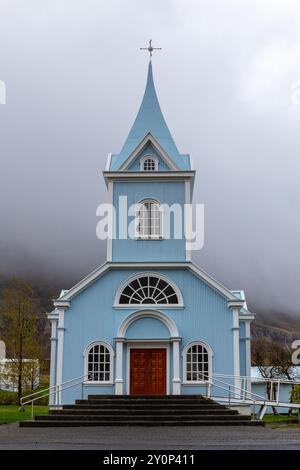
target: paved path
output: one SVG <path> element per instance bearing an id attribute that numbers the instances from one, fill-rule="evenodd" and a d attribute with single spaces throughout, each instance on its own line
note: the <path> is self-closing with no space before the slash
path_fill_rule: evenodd
<path id="1" fill-rule="evenodd" d="M 7 449 L 100 449 L 108 450 L 119 449 L 165 449 L 184 449 L 188 450 L 205 449 L 284 449 L 288 450 L 295 449 L 300 450 L 300 428 L 283 428 L 277 429 L 254 427 L 152 427 L 147 428 L 137 427 L 93 427 L 71 428 L 19 428 L 17 423 L 0 426 L 0 450 Z"/>

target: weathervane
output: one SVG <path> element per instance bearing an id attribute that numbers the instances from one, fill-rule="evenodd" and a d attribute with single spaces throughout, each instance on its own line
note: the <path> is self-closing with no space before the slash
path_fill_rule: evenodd
<path id="1" fill-rule="evenodd" d="M 155 50 L 160 50 L 163 48 L 158 48 L 152 47 L 152 39 L 150 39 L 149 42 L 149 46 L 146 48 L 140 48 L 140 50 L 147 50 L 150 54 L 150 60 L 151 62 L 152 52 Z"/>

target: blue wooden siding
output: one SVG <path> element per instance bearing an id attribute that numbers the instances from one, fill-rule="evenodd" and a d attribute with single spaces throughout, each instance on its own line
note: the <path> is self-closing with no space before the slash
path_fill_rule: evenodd
<path id="1" fill-rule="evenodd" d="M 114 339 L 121 321 L 131 313 L 140 308 L 116 308 L 112 307 L 118 287 L 130 277 L 141 272 L 134 269 L 116 270 L 109 272 L 72 300 L 70 308 L 65 312 L 64 358 L 63 365 L 63 381 L 82 375 L 84 371 L 84 361 L 83 354 L 85 349 L 91 342 L 105 340 L 114 347 Z M 190 272 L 184 269 L 163 269 L 159 271 L 178 285 L 182 292 L 184 303 L 184 308 L 160 308 L 154 305 L 154 310 L 160 310 L 174 320 L 182 338 L 181 349 L 189 342 L 197 340 L 204 341 L 212 347 L 214 353 L 213 362 L 213 373 L 233 374 L 232 323 L 232 313 L 227 307 L 227 301 L 219 294 L 209 287 Z M 166 327 L 156 320 L 150 319 L 138 320 L 129 327 L 128 334 L 131 339 L 143 337 L 169 337 L 169 332 Z M 80 396 L 80 387 L 63 392 L 63 402 L 70 403 Z M 97 387 L 92 386 L 90 393 L 113 393 L 113 386 Z M 201 387 L 182 386 L 182 393 L 201 393 Z M 126 378 L 126 344 L 124 350 L 124 381 Z M 172 345 L 170 351 L 170 382 L 172 378 Z M 182 376 L 182 356 L 180 351 L 180 368 Z M 213 394 L 222 395 L 222 390 L 215 390 Z M 157 270 L 146 270 L 155 272 Z"/>
<path id="2" fill-rule="evenodd" d="M 137 156 L 128 168 L 127 171 L 140 171 L 140 160 L 144 155 L 155 156 L 158 160 L 158 171 L 170 171 L 170 169 L 161 156 L 151 144 L 148 144 Z"/>
<path id="3" fill-rule="evenodd" d="M 123 261 L 132 262 L 140 261 L 145 262 L 149 261 L 154 262 L 172 261 L 173 262 L 185 260 L 185 239 L 173 239 L 153 240 L 120 239 L 118 238 L 114 239 L 112 245 L 112 261 L 125 262 Z M 185 200 L 185 194 L 184 181 L 181 182 L 125 182 L 127 183 L 119 182 L 114 183 L 114 206 L 116 209 L 116 235 L 119 235 L 119 224 L 118 205 L 120 196 L 127 196 L 128 207 L 141 201 L 148 198 L 157 200 L 162 203 L 170 205 L 177 203 L 183 207 Z M 171 215 L 171 236 L 173 231 L 172 226 L 173 217 Z M 130 223 L 133 217 L 129 217 L 128 222 Z M 183 221 L 182 223 L 182 234 L 183 232 Z"/>

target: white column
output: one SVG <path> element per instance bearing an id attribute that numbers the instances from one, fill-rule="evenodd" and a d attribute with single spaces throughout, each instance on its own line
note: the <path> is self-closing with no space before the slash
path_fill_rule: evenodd
<path id="1" fill-rule="evenodd" d="M 123 345 L 124 339 L 117 339 L 116 342 L 116 367 L 115 388 L 115 395 L 123 395 Z"/>
<path id="2" fill-rule="evenodd" d="M 55 317 L 56 318 L 51 318 L 51 345 L 50 366 L 50 391 L 51 395 L 49 397 L 49 405 L 51 405 L 55 404 L 55 401 L 56 397 L 54 393 L 53 395 L 54 390 L 52 387 L 57 384 L 56 383 L 56 379 L 57 345 L 57 318 Z"/>
<path id="3" fill-rule="evenodd" d="M 232 324 L 233 346 L 233 362 L 234 384 L 235 385 L 234 392 L 236 398 L 240 397 L 239 388 L 241 387 L 240 374 L 240 351 L 239 336 L 240 338 L 239 331 L 239 312 L 242 307 L 244 303 L 240 301 L 229 301 L 228 306 L 232 311 Z"/>
<path id="4" fill-rule="evenodd" d="M 63 308 L 58 307 L 59 315 L 59 317 L 57 329 L 57 363 L 56 380 L 56 384 L 58 385 L 62 384 L 63 378 L 63 359 L 64 337 L 64 330 L 65 332 L 64 323 L 64 315 L 65 309 Z M 61 404 L 61 400 L 62 396 L 61 389 L 59 389 L 59 391 L 57 395 L 57 400 L 59 401 L 55 404 Z"/>
<path id="5" fill-rule="evenodd" d="M 173 373 L 172 386 L 173 384 L 172 390 L 172 394 L 175 395 L 179 395 L 181 394 L 181 390 L 180 369 L 180 362 L 179 364 L 180 359 L 179 350 L 179 346 L 180 340 L 178 339 L 174 339 L 172 340 L 173 346 Z"/>
<path id="6" fill-rule="evenodd" d="M 251 394 L 251 338 L 250 325 L 250 321 L 245 321 L 245 339 L 246 359 L 246 365 L 247 385 L 247 389 Z"/>

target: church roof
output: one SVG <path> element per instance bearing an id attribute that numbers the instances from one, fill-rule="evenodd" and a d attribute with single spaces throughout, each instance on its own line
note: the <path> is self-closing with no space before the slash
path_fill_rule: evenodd
<path id="1" fill-rule="evenodd" d="M 189 156 L 180 154 L 169 130 L 161 110 L 157 96 L 154 83 L 152 69 L 152 64 L 150 60 L 148 68 L 148 73 L 146 86 L 143 98 L 137 116 L 120 153 L 112 156 L 110 166 L 110 170 L 116 171 L 136 148 L 146 135 L 150 133 L 158 142 L 164 150 L 176 164 L 180 170 L 190 170 Z"/>

